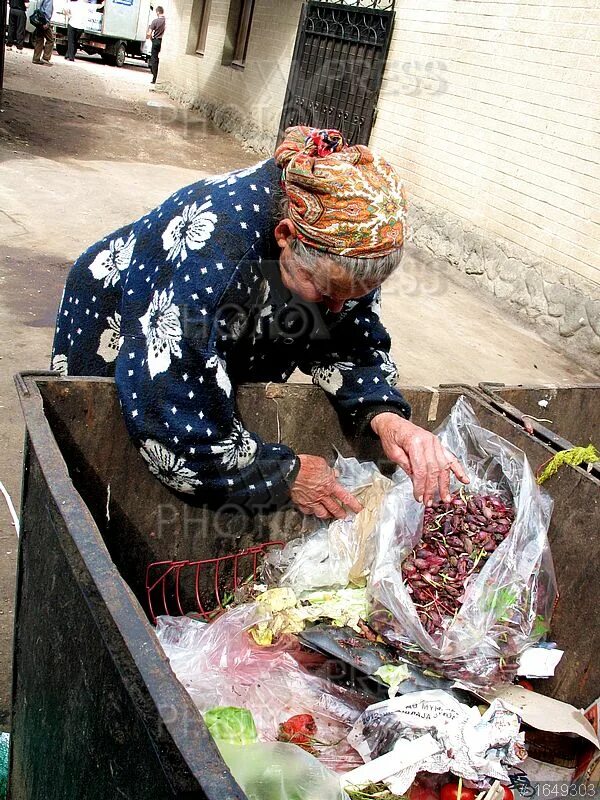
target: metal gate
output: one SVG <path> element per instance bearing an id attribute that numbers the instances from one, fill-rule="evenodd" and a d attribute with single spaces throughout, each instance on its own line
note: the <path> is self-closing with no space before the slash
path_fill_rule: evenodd
<path id="1" fill-rule="evenodd" d="M 341 0 L 330 2 L 315 2 L 311 0 L 303 5 L 280 126 L 280 139 L 287 126 L 302 124 L 323 128 L 338 128 L 351 143 L 367 143 L 375 119 L 377 103 L 390 42 L 394 18 L 394 0 Z"/>

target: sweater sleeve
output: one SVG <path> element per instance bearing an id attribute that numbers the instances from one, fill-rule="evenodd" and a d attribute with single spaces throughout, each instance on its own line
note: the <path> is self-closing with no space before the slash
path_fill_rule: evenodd
<path id="1" fill-rule="evenodd" d="M 183 335 L 179 310 L 173 303 L 172 292 L 156 292 L 146 316 L 140 320 L 145 337 L 126 337 L 117 360 L 116 381 L 123 412 L 130 435 L 151 472 L 171 489 L 195 497 L 198 501 L 213 507 L 237 505 L 256 510 L 282 505 L 289 499 L 289 489 L 299 469 L 299 460 L 287 446 L 263 442 L 257 435 L 246 430 L 237 415 L 233 390 L 224 356 L 202 336 Z M 188 320 L 187 327 L 193 331 L 195 325 Z"/>
<path id="2" fill-rule="evenodd" d="M 357 301 L 349 301 L 342 319 L 330 329 L 331 337 L 309 351 L 310 355 L 302 369 L 312 375 L 313 382 L 327 392 L 341 417 L 354 428 L 360 434 L 376 414 L 384 412 L 396 413 L 408 419 L 411 413 L 410 406 L 396 386 L 398 375 L 396 367 L 389 354 L 391 345 L 390 337 L 380 318 L 381 293 L 378 289 Z"/>

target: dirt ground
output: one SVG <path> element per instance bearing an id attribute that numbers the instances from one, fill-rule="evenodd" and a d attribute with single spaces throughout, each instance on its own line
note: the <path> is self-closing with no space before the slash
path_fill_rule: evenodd
<path id="1" fill-rule="evenodd" d="M 0 407 L 0 478 L 17 504 L 20 488 L 23 426 L 12 377 L 17 371 L 48 368 L 55 315 L 68 267 L 79 253 L 98 238 L 146 212 L 179 187 L 207 175 L 245 166 L 258 159 L 199 115 L 177 106 L 162 93 L 150 91 L 150 73 L 142 63 L 129 60 L 123 70 L 103 65 L 98 58 L 83 56 L 73 64 L 56 57 L 53 69 L 32 65 L 30 50 L 22 53 L 7 52 L 4 103 L 0 116 Z M 385 285 L 384 314 L 394 341 L 394 353 L 405 383 L 433 386 L 440 383 L 491 380 L 507 382 L 564 383 L 592 380 L 592 376 L 512 318 L 506 310 L 463 278 L 428 259 L 414 249 L 409 249 L 402 271 Z M 11 630 L 17 540 L 8 512 L 0 498 L 0 728 L 8 723 Z"/>

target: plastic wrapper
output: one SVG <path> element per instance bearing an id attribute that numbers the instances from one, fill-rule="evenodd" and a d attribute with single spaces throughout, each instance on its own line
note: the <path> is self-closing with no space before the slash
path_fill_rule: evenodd
<path id="1" fill-rule="evenodd" d="M 8 785 L 9 744 L 10 740 L 9 734 L 4 732 L 0 734 L 0 800 L 4 800 L 6 796 Z"/>
<path id="2" fill-rule="evenodd" d="M 234 745 L 218 743 L 223 758 L 238 783 L 245 793 L 249 800 L 343 800 L 338 777 L 320 763 L 317 759 L 294 745 L 282 743 L 259 743 L 242 747 Z"/>
<path id="3" fill-rule="evenodd" d="M 442 691 L 434 690 L 409 694 L 370 706 L 355 725 L 349 739 L 367 763 L 394 751 L 397 759 L 390 759 L 390 772 L 385 781 L 395 793 L 403 793 L 410 787 L 418 772 L 441 774 L 449 772 L 482 786 L 491 780 L 509 781 L 508 768 L 521 763 L 526 755 L 519 717 L 498 700 L 494 701 L 482 717 L 477 707 L 469 707 Z M 424 752 L 423 758 L 400 772 L 396 771 L 407 742 L 429 741 L 433 740 L 434 748 Z"/>
<path id="4" fill-rule="evenodd" d="M 361 762 L 356 753 L 346 740 L 347 734 L 369 702 L 360 695 L 305 671 L 287 650 L 289 641 L 284 637 L 273 646 L 263 647 L 256 644 L 247 631 L 269 618 L 256 603 L 231 609 L 208 626 L 186 617 L 158 617 L 156 633 L 177 677 L 187 690 L 201 713 L 219 706 L 233 706 L 246 708 L 252 713 L 261 741 L 277 740 L 280 725 L 294 715 L 305 713 L 312 715 L 317 725 L 315 749 L 321 762 L 335 770 L 346 770 Z"/>
<path id="5" fill-rule="evenodd" d="M 510 533 L 492 554 L 479 573 L 468 579 L 463 603 L 457 614 L 446 623 L 443 629 L 431 636 L 423 627 L 402 576 L 401 564 L 420 539 L 423 524 L 424 506 L 414 501 L 411 479 L 400 470 L 394 475 L 395 488 L 386 495 L 376 532 L 377 552 L 369 586 L 372 611 L 369 623 L 408 658 L 446 677 L 457 679 L 468 685 L 487 686 L 512 680 L 516 672 L 519 654 L 542 638 L 547 631 L 557 594 L 555 577 L 547 536 L 552 507 L 551 499 L 538 486 L 524 453 L 506 440 L 481 427 L 468 401 L 461 396 L 438 433 L 443 443 L 464 464 L 470 478 L 469 492 L 475 494 L 496 494 L 513 505 L 516 515 Z"/>
<path id="6" fill-rule="evenodd" d="M 307 590 L 364 585 L 371 568 L 375 553 L 375 541 L 373 535 L 385 493 L 392 487 L 392 481 L 381 474 L 374 463 L 360 463 L 354 458 L 344 458 L 339 455 L 335 466 L 339 474 L 340 483 L 357 497 L 363 505 L 363 510 L 358 514 L 349 513 L 345 520 L 336 520 L 305 537 L 293 540 L 281 551 L 269 553 L 268 560 L 273 570 L 271 576 L 279 585 L 291 587 L 298 594 Z"/>

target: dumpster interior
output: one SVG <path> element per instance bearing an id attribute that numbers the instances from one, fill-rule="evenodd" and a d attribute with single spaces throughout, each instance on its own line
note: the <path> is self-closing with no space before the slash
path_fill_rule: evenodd
<path id="1" fill-rule="evenodd" d="M 570 387 L 542 386 L 543 387 L 482 384 L 482 389 L 494 407 L 517 421 L 528 423 L 535 432 L 538 438 L 557 450 L 567 450 L 577 447 L 587 447 L 597 441 L 600 428 L 600 384 L 593 384 Z M 597 461 L 588 464 L 589 471 L 596 477 L 600 479 L 600 465 Z"/>
<path id="2" fill-rule="evenodd" d="M 239 577 L 256 577 L 257 563 L 265 554 L 251 549 L 263 544 L 288 542 L 307 530 L 305 520 L 295 510 L 249 515 L 234 509 L 211 510 L 184 501 L 155 479 L 131 442 L 124 425 L 114 385 L 110 379 L 45 379 L 28 382 L 32 395 L 23 402 L 29 432 L 31 468 L 24 490 L 24 511 L 33 500 L 38 459 L 46 483 L 53 480 L 35 433 L 42 419 L 64 462 L 73 488 L 92 517 L 80 521 L 82 529 L 96 527 L 121 578 L 137 614 L 150 625 L 158 614 L 180 615 L 211 610 L 230 599 Z M 566 652 L 555 677 L 531 682 L 537 692 L 583 709 L 596 700 L 600 683 L 600 626 L 586 613 L 600 606 L 600 582 L 596 578 L 600 555 L 600 481 L 583 469 L 566 466 L 546 486 L 555 504 L 548 533 L 559 592 L 548 637 Z M 334 409 L 318 388 L 302 385 L 240 387 L 237 400 L 243 424 L 269 441 L 283 441 L 297 452 L 312 453 L 333 460 L 335 453 L 377 463 L 384 474 L 391 475 L 392 465 L 384 461 L 376 439 L 355 439 L 341 427 Z M 465 387 L 432 389 L 416 387 L 404 389 L 416 423 L 434 431 L 449 414 L 460 395 L 467 397 L 482 427 L 522 449 L 534 471 L 555 453 L 550 445 L 525 432 L 519 423 L 497 410 L 485 394 Z M 73 545 L 87 565 L 84 570 L 64 544 L 53 566 L 52 596 L 60 598 L 61 573 L 66 572 L 73 593 L 77 584 L 103 639 L 102 620 L 113 616 L 110 599 L 92 589 L 98 582 L 79 544 Z M 170 770 L 179 762 L 180 777 L 168 779 L 185 784 L 188 797 L 246 797 L 229 786 L 227 795 L 200 774 L 206 769 L 170 753 Z M 590 437 L 597 429 L 597 408 L 589 409 L 584 391 L 568 397 L 557 390 L 551 402 L 566 409 L 567 418 L 585 417 L 590 423 Z M 159 715 L 163 746 L 168 752 L 181 750 L 182 731 Z M 527 413 L 542 416 L 536 395 L 527 404 L 512 386 L 509 400 Z M 21 701 L 16 698 L 15 735 L 21 738 L 21 753 L 31 732 L 18 724 L 27 720 Z M 191 706 L 178 695 L 186 731 L 202 727 Z M 169 669 L 156 672 L 156 686 L 143 701 L 149 708 L 158 686 L 175 680 Z M 139 626 L 136 640 L 129 641 L 121 628 L 128 659 L 131 652 L 138 667 L 137 653 L 143 648 Z M 122 683 L 120 691 L 145 693 L 146 672 L 142 682 Z M 166 790 L 151 796 L 149 785 L 135 797 L 184 797 Z M 107 641 L 105 673 L 115 664 L 115 648 Z M 55 484 L 52 491 L 56 509 L 51 515 L 56 529 L 61 511 Z M 27 592 L 28 573 L 22 564 L 19 592 Z M 152 575 L 164 575 L 165 561 L 168 576 L 156 584 L 159 590 L 152 594 Z M 45 796 L 14 789 L 12 798 Z M 194 780 L 181 778 L 187 769 L 198 781 L 198 793 L 194 794 Z M 43 404 L 42 415 L 27 412 L 36 403 Z M 575 423 L 563 429 L 570 435 L 579 431 Z M 67 484 L 63 482 L 66 504 L 72 501 Z M 51 579 L 47 570 L 37 575 L 37 581 Z M 236 560 L 227 557 L 250 550 L 246 557 Z M 80 641 L 82 658 L 93 658 Z M 44 516 L 37 497 L 37 523 Z M 16 665 L 23 655 L 16 647 Z M 190 570 L 181 563 L 194 562 Z M 160 652 L 153 641 L 149 647 Z"/>
<path id="3" fill-rule="evenodd" d="M 489 390 L 490 396 L 509 403 L 523 414 L 536 418 L 544 418 L 548 429 L 573 444 L 586 445 L 597 440 L 600 429 L 600 384 L 581 385 L 572 387 L 544 386 L 539 387 L 515 385 L 510 386 L 487 384 L 483 387 Z"/>

